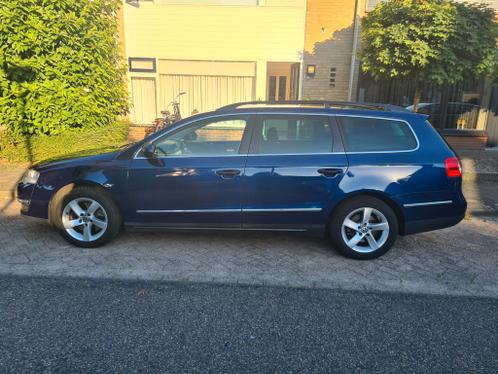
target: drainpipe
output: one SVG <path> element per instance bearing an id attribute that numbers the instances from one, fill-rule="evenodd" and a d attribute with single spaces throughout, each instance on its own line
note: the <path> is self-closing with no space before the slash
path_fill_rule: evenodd
<path id="1" fill-rule="evenodd" d="M 303 87 L 304 77 L 304 54 L 306 53 L 305 49 L 306 41 L 306 31 L 308 2 L 307 0 L 305 1 L 304 16 L 304 30 L 303 47 L 300 59 L 300 74 L 299 81 L 298 96 L 298 100 L 302 100 Z"/>
<path id="2" fill-rule="evenodd" d="M 348 101 L 352 101 L 353 88 L 354 76 L 355 72 L 356 58 L 358 46 L 359 21 L 359 0 L 355 0 L 354 21 L 353 47 L 352 48 L 351 64 L 349 81 L 348 92 Z"/>

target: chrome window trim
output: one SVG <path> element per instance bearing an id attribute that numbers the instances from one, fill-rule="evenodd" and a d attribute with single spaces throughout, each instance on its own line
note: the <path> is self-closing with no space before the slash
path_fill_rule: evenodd
<path id="1" fill-rule="evenodd" d="M 413 203 L 403 204 L 404 207 L 418 207 L 422 206 L 441 205 L 451 204 L 454 202 L 451 200 L 444 200 L 440 201 L 422 202 L 417 203 Z"/>
<path id="2" fill-rule="evenodd" d="M 258 156 L 304 156 L 325 155 L 334 155 L 339 154 L 344 156 L 345 152 L 318 152 L 316 153 L 280 153 L 268 154 L 266 153 L 250 154 L 245 155 L 251 157 Z"/>
<path id="3" fill-rule="evenodd" d="M 157 159 L 162 159 L 174 157 L 182 158 L 203 157 L 223 157 L 246 156 L 265 156 L 288 155 L 318 155 L 341 154 L 382 154 L 416 152 L 420 147 L 420 142 L 415 132 L 409 122 L 400 118 L 392 117 L 373 116 L 365 115 L 357 115 L 330 113 L 317 113 L 309 112 L 305 113 L 299 112 L 265 112 L 256 111 L 248 113 L 230 113 L 216 114 L 201 118 L 198 118 L 187 122 L 178 128 L 168 130 L 147 142 L 146 144 L 153 142 L 159 138 L 168 134 L 173 131 L 179 130 L 193 123 L 210 119 L 224 117 L 249 115 L 291 115 L 314 116 L 341 117 L 366 118 L 396 121 L 405 123 L 409 128 L 417 143 L 416 148 L 409 150 L 373 151 L 366 151 L 350 152 L 346 151 L 342 152 L 312 153 L 300 153 L 278 154 L 252 154 L 248 153 L 236 154 L 223 154 L 201 155 L 184 155 L 157 157 Z M 136 157 L 143 147 L 140 147 L 134 154 L 133 159 L 147 159 L 144 157 Z"/>
<path id="4" fill-rule="evenodd" d="M 202 155 L 198 154 L 200 155 L 173 155 L 160 157 L 156 157 L 156 159 L 166 159 L 183 158 L 196 158 L 215 157 L 234 157 L 238 156 L 245 157 L 248 155 L 246 154 L 206 154 Z M 144 157 L 138 156 L 140 157 L 134 157 L 134 159 L 146 159 L 148 158 Z"/>
<path id="5" fill-rule="evenodd" d="M 194 155 L 173 155 L 161 157 L 157 157 L 157 159 L 161 159 L 190 158 L 194 158 L 217 157 L 236 157 L 238 156 L 242 157 L 267 156 L 308 156 L 331 155 L 344 155 L 346 152 L 322 152 L 320 153 L 292 153 L 270 154 L 249 154 L 251 153 L 243 154 L 216 154 Z M 133 159 L 146 159 L 146 157 L 138 156 Z"/>

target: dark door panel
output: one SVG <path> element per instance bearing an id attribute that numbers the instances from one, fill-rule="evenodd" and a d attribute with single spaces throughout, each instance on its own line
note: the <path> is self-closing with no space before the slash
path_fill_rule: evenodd
<path id="1" fill-rule="evenodd" d="M 200 120 L 165 135 L 152 142 L 156 157 L 149 159 L 140 156 L 132 160 L 129 176 L 130 203 L 133 207 L 133 221 L 149 226 L 235 228 L 241 228 L 241 180 L 245 165 L 252 128 L 249 124 L 251 120 L 249 115 L 235 116 L 226 115 L 214 117 Z"/>
<path id="2" fill-rule="evenodd" d="M 244 228 L 264 228 L 297 230 L 310 228 L 315 225 L 323 225 L 326 221 L 324 210 L 328 207 L 347 169 L 347 159 L 342 149 L 342 145 L 335 123 L 325 116 L 260 115 L 256 124 L 242 182 L 242 210 Z"/>
<path id="3" fill-rule="evenodd" d="M 160 159 L 158 163 L 152 163 L 146 159 L 134 159 L 130 175 L 129 191 L 132 195 L 136 221 L 153 224 L 187 225 L 196 226 L 203 225 L 216 227 L 221 226 L 240 227 L 241 217 L 241 196 L 240 175 L 244 168 L 246 155 L 222 157 L 175 157 Z M 240 173 L 228 178 L 220 175 L 219 170 L 236 170 Z"/>
<path id="4" fill-rule="evenodd" d="M 243 227 L 250 228 L 258 227 L 263 228 L 300 229 L 307 229 L 314 225 L 324 224 L 323 211 L 330 203 L 346 170 L 346 159 L 344 155 L 331 155 L 329 156 L 320 155 L 274 156 L 253 156 L 248 159 L 242 184 Z M 333 168 L 342 171 L 333 177 L 326 177 L 318 171 L 324 167 Z"/>

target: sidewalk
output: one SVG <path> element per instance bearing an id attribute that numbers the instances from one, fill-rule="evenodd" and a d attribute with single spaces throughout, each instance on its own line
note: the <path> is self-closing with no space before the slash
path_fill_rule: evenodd
<path id="1" fill-rule="evenodd" d="M 498 148 L 491 148 L 484 151 L 478 150 L 473 150 L 457 151 L 458 155 L 462 163 L 462 167 L 464 172 L 464 179 L 469 180 L 498 182 Z"/>
<path id="2" fill-rule="evenodd" d="M 18 164 L 8 163 L 0 160 L 0 197 L 10 196 L 12 191 L 14 191 L 18 181 L 22 176 L 24 172 L 29 166 L 27 163 L 23 164 Z"/>
<path id="3" fill-rule="evenodd" d="M 19 203 L 10 199 L 11 191 L 5 190 L 4 199 L 0 201 L 0 275 L 76 277 L 103 279 L 129 279 L 232 284 L 265 285 L 296 287 L 387 291 L 432 294 L 478 296 L 498 298 L 498 249 L 495 244 L 498 231 L 498 183 L 469 181 L 464 182 L 465 193 L 469 202 L 469 216 L 458 225 L 447 229 L 398 238 L 391 251 L 376 261 L 355 261 L 340 256 L 324 239 L 280 233 L 207 232 L 203 233 L 140 233 L 124 232 L 114 241 L 99 249 L 78 248 L 70 245 L 54 230 L 45 223 L 19 216 Z M 4 186 L 14 185 L 23 168 L 9 168 L 9 179 L 5 168 L 0 170 Z"/>

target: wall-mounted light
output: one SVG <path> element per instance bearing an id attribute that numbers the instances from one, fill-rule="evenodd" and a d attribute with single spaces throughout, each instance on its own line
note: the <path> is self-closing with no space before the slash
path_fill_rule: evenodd
<path id="1" fill-rule="evenodd" d="M 306 76 L 309 78 L 313 78 L 315 76 L 316 70 L 316 65 L 314 65 L 308 64 L 306 67 Z"/>

